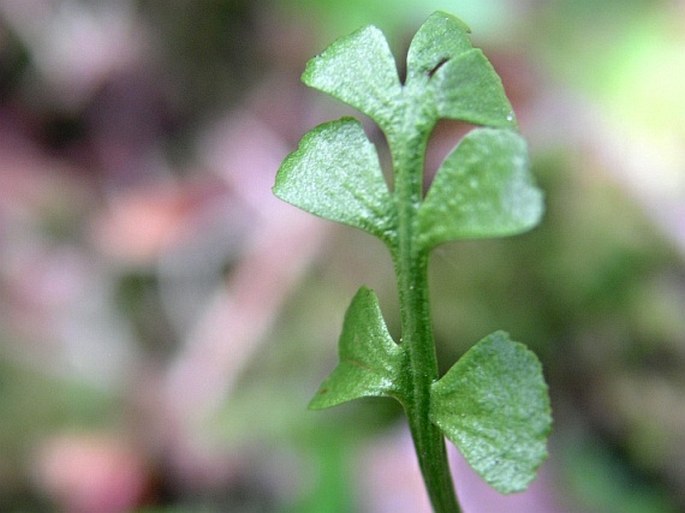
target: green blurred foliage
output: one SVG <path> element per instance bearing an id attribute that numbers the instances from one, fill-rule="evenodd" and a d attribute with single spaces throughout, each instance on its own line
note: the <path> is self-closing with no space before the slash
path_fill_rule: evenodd
<path id="1" fill-rule="evenodd" d="M 379 0 L 351 0 L 344 2 L 337 0 L 277 0 L 289 11 L 313 21 L 310 25 L 314 30 L 318 31 L 317 38 L 320 44 L 330 44 L 330 34 L 345 35 L 362 26 L 373 24 L 385 32 L 392 46 L 408 44 L 406 38 L 411 35 L 414 26 L 422 23 L 429 14 L 437 10 L 442 10 L 456 14 L 470 26 L 480 40 L 490 37 L 497 38 L 499 31 L 507 29 L 515 19 L 516 10 L 510 3 L 503 0 L 462 0 L 457 3 L 452 0 L 395 0 L 389 10 L 387 1 Z"/>

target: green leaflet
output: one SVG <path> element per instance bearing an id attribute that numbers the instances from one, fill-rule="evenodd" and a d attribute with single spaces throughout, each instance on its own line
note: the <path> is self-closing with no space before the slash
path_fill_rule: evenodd
<path id="1" fill-rule="evenodd" d="M 394 59 L 382 32 L 374 26 L 369 26 L 335 42 L 322 53 L 308 62 L 302 77 L 304 83 L 323 92 L 327 93 L 358 109 L 370 117 L 383 128 L 390 127 L 395 119 L 397 101 L 401 94 L 401 87 Z"/>
<path id="2" fill-rule="evenodd" d="M 533 183 L 529 170 L 528 155 L 525 141 L 515 132 L 504 129 L 481 128 L 472 130 L 446 159 L 438 171 L 418 214 L 419 227 L 418 236 L 423 247 L 430 248 L 447 241 L 461 239 L 505 236 L 523 232 L 538 224 L 543 212 L 542 194 Z"/>
<path id="3" fill-rule="evenodd" d="M 407 83 L 417 80 L 424 80 L 430 77 L 436 68 L 448 60 L 472 49 L 471 41 L 468 35 L 470 31 L 467 25 L 455 17 L 443 12 L 435 12 L 422 25 L 412 39 L 407 56 Z"/>
<path id="4" fill-rule="evenodd" d="M 321 409 L 337 405 L 356 398 L 372 396 L 398 396 L 400 392 L 400 385 L 405 369 L 406 356 L 404 350 L 393 341 L 387 330 L 375 293 L 363 286 L 354 297 L 346 313 L 341 336 L 339 342 L 339 363 L 330 376 L 326 379 L 308 406 L 312 409 Z"/>
<path id="5" fill-rule="evenodd" d="M 507 99 L 500 79 L 493 68 L 480 49 L 473 49 L 447 62 L 437 70 L 431 81 L 431 88 L 439 117 L 466 121 L 471 123 L 497 127 L 516 127 L 516 121 L 511 105 Z"/>
<path id="6" fill-rule="evenodd" d="M 363 229 L 386 241 L 393 237 L 394 207 L 382 174 L 375 147 L 367 138 L 359 122 L 351 117 L 322 124 L 306 134 L 301 141 L 299 147 L 284 160 L 278 172 L 273 192 L 279 198 L 315 215 Z"/>
<path id="7" fill-rule="evenodd" d="M 432 110 L 434 121 L 440 118 L 456 119 L 487 126 L 516 128 L 516 121 L 512 108 L 506 96 L 501 80 L 480 49 L 474 49 L 468 36 L 469 28 L 458 19 L 446 13 L 436 12 L 424 23 L 412 40 L 408 53 L 407 62 L 408 71 L 406 89 L 424 104 L 423 108 Z"/>
<path id="8" fill-rule="evenodd" d="M 432 385 L 431 398 L 431 419 L 459 449 L 469 463 L 489 484 L 502 493 L 522 491 L 534 477 L 536 470 L 546 457 L 546 439 L 551 427 L 550 403 L 540 364 L 536 356 L 521 344 L 510 340 L 506 333 L 499 331 L 484 338 L 474 346 L 437 382 Z"/>
<path id="9" fill-rule="evenodd" d="M 493 127 L 516 127 L 515 118 L 499 77 L 480 49 L 473 49 L 468 34 L 470 29 L 454 16 L 441 12 L 436 12 L 428 18 L 412 40 L 407 57 L 407 77 L 406 86 L 401 85 L 393 56 L 381 31 L 373 26 L 366 27 L 336 41 L 318 56 L 309 61 L 302 77 L 304 83 L 341 100 L 368 115 L 388 134 L 393 133 L 402 121 L 403 109 L 420 104 L 424 115 L 428 115 L 433 123 L 440 118 L 455 119 Z"/>

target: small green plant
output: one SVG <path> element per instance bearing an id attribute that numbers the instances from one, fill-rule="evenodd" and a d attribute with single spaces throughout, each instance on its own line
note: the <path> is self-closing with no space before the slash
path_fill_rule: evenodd
<path id="1" fill-rule="evenodd" d="M 543 199 L 530 174 L 526 143 L 518 133 L 515 117 L 498 76 L 480 49 L 472 48 L 467 25 L 450 15 L 437 11 L 423 24 L 409 44 L 406 81 L 400 81 L 393 56 L 381 31 L 371 25 L 339 40 L 308 63 L 302 78 L 307 85 L 329 94 L 367 114 L 384 131 L 392 158 L 395 185 L 391 191 L 384 180 L 375 146 L 368 140 L 360 123 L 352 117 L 322 124 L 304 135 L 298 148 L 285 159 L 277 175 L 273 193 L 283 200 L 320 217 L 357 227 L 381 239 L 390 251 L 395 268 L 401 311 L 401 340 L 398 345 L 389 335 L 374 291 L 362 286 L 346 312 L 339 344 L 340 362 L 310 403 L 310 409 L 326 408 L 363 396 L 389 396 L 399 401 L 406 413 L 429 497 L 436 513 L 460 512 L 448 466 L 444 437 L 453 442 L 476 472 L 499 492 L 508 493 L 525 489 L 546 456 L 546 441 L 551 425 L 550 403 L 540 364 L 534 354 L 500 330 L 485 337 L 468 350 L 444 376 L 439 376 L 430 316 L 427 270 L 429 252 L 438 245 L 452 240 L 507 236 L 527 231 L 538 223 L 543 213 Z M 426 194 L 423 187 L 424 158 L 428 139 L 438 119 L 457 119 L 479 126 L 468 133 L 443 162 Z"/>

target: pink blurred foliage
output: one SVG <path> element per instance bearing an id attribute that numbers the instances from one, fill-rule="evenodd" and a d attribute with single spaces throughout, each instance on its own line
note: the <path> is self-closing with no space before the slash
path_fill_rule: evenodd
<path id="1" fill-rule="evenodd" d="M 273 174 L 287 150 L 276 134 L 249 114 L 234 114 L 209 133 L 202 153 L 209 166 L 225 180 L 237 200 L 247 209 L 245 220 L 251 228 L 241 251 L 241 257 L 225 283 L 220 283 L 205 311 L 189 334 L 184 346 L 171 370 L 170 393 L 176 406 L 183 409 L 202 410 L 210 404 L 217 406 L 217 399 L 230 391 L 229 383 L 234 380 L 251 354 L 258 350 L 259 342 L 268 330 L 284 298 L 313 256 L 323 232 L 316 221 L 273 198 L 270 192 Z"/>
<path id="2" fill-rule="evenodd" d="M 14 113 L 0 112 L 0 281 L 2 285 L 0 312 L 6 326 L 13 334 L 2 348 L 4 355 L 54 375 L 67 375 L 71 364 L 80 359 L 79 346 L 83 342 L 81 324 L 86 319 L 98 324 L 105 319 L 97 313 L 94 318 L 88 311 L 88 297 L 93 307 L 93 290 L 104 285 L 97 263 L 88 256 L 88 249 L 79 245 L 77 223 L 85 213 L 92 210 L 96 201 L 89 183 L 81 180 L 77 167 L 46 152 L 26 135 L 25 128 Z M 61 230 L 61 223 L 66 227 L 66 239 L 52 233 L 52 229 Z M 95 374 L 100 374 L 103 368 L 93 369 Z"/>
<path id="3" fill-rule="evenodd" d="M 135 267 L 155 266 L 160 256 L 193 236 L 193 232 L 198 229 L 197 222 L 201 211 L 216 203 L 229 201 L 224 187 L 220 183 L 202 178 L 198 180 L 181 182 L 169 180 L 158 180 L 153 183 L 129 188 L 119 193 L 111 195 L 110 200 L 94 219 L 90 228 L 92 240 L 98 249 L 105 255 L 115 261 Z"/>
<path id="4" fill-rule="evenodd" d="M 239 108 L 218 112 L 201 128 L 192 148 L 192 163 L 178 170 L 164 157 L 165 124 L 174 114 L 168 87 L 156 67 L 149 34 L 134 15 L 131 2 L 83 7 L 80 2 L 3 1 L 0 11 L 34 58 L 34 106 L 14 105 L 0 109 L 0 316 L 3 326 L 2 358 L 49 376 L 86 382 L 121 400 L 123 421 L 134 434 L 134 446 L 117 435 L 89 432 L 49 436 L 38 447 L 33 462 L 37 486 L 67 513 L 101 513 L 130 511 L 141 499 L 157 461 L 166 461 L 165 476 L 189 487 L 236 480 L 250 465 L 235 448 L 221 447 L 221 440 L 205 438 L 203 429 L 228 397 L 243 368 L 257 354 L 281 308 L 325 239 L 326 225 L 274 199 L 270 190 L 277 167 L 308 119 L 300 119 L 301 109 L 310 109 L 294 85 L 298 79 L 282 69 L 275 72 Z M 171 322 L 178 344 L 166 361 L 155 360 L 142 349 L 129 320 L 119 312 L 114 292 L 120 280 L 129 273 L 149 274 L 160 280 L 160 302 Z M 46 146 L 41 131 L 48 116 L 39 109 L 80 118 L 86 135 L 63 146 Z M 177 297 L 191 296 L 190 309 Z"/>
<path id="5" fill-rule="evenodd" d="M 52 99 L 69 109 L 77 108 L 89 99 L 93 93 L 115 73 L 138 63 L 150 50 L 145 31 L 137 22 L 131 0 L 122 0 L 117 2 L 90 4 L 68 0 L 4 0 L 0 5 L 0 13 L 22 39 L 31 53 L 37 74 L 36 86 L 44 81 L 49 88 Z"/>
<path id="6" fill-rule="evenodd" d="M 38 485 L 64 513 L 124 513 L 130 511 L 140 503 L 144 496 L 149 479 L 143 456 L 134 445 L 119 436 L 100 433 L 66 433 L 56 435 L 45 441 L 36 449 L 34 457 L 34 478 Z"/>

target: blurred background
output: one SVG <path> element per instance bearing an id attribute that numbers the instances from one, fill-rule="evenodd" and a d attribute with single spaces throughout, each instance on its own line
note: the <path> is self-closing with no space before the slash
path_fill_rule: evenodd
<path id="1" fill-rule="evenodd" d="M 365 234 L 309 216 L 272 198 L 270 188 L 280 161 L 313 125 L 353 111 L 298 82 L 306 61 L 338 37 L 370 22 L 383 29 L 400 64 L 412 34 L 434 9 L 444 9 L 464 19 L 501 76 L 531 147 L 534 172 L 546 194 L 548 211 L 540 228 L 516 238 L 443 245 L 431 261 L 431 291 L 440 361 L 445 370 L 472 344 L 494 330 L 503 328 L 538 352 L 549 381 L 556 421 L 548 460 L 528 492 L 504 498 L 489 490 L 452 451 L 454 473 L 466 513 L 675 513 L 685 511 L 685 4 L 680 0 L 150 0 L 0 0 L 0 511 L 86 513 L 353 513 L 429 513 L 402 412 L 393 401 L 367 399 L 322 412 L 307 412 L 306 403 L 336 362 L 336 343 L 346 307 L 360 284 L 375 288 L 392 333 L 398 336 L 398 309 L 390 260 L 381 244 Z M 427 164 L 434 168 L 459 139 L 458 127 L 444 122 L 435 131 Z"/>

